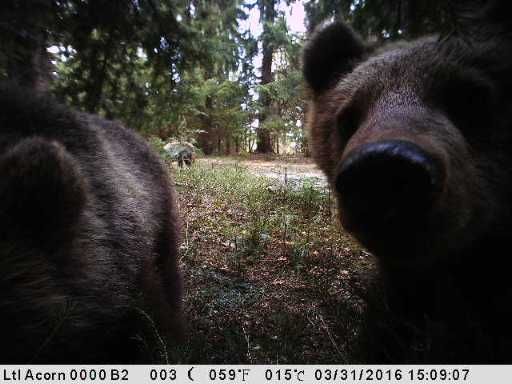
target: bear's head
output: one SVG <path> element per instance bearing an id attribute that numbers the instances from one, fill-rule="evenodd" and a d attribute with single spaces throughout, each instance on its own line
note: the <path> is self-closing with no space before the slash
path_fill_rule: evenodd
<path id="1" fill-rule="evenodd" d="M 461 22 L 461 27 L 447 36 L 425 38 L 411 42 L 389 45 L 378 50 L 369 48 L 358 35 L 345 24 L 340 22 L 323 25 L 311 36 L 304 50 L 304 75 L 311 92 L 308 120 L 313 155 L 337 194 L 342 225 L 385 264 L 416 268 L 442 260 L 456 262 L 465 256 L 468 251 L 508 236 L 511 227 L 512 165 L 512 42 L 510 25 L 488 20 L 500 13 L 490 5 L 473 24 Z"/>

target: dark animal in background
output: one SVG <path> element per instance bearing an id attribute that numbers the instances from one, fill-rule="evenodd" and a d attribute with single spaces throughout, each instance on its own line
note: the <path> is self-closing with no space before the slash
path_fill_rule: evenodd
<path id="1" fill-rule="evenodd" d="M 457 19 L 457 28 L 448 36 L 426 38 L 372 52 L 347 25 L 340 23 L 326 24 L 314 33 L 304 50 L 304 76 L 312 92 L 309 121 L 314 156 L 337 193 L 342 225 L 378 258 L 380 276 L 368 308 L 367 321 L 363 338 L 364 354 L 354 358 L 374 362 L 512 362 L 512 286 L 511 282 L 512 192 L 512 26 L 505 1 L 488 3 L 473 14 L 468 13 Z"/>
<path id="2" fill-rule="evenodd" d="M 0 86 L 0 337 L 1 342 L 0 363 L 131 362 L 166 362 L 165 342 L 180 334 L 180 278 L 177 266 L 177 223 L 174 193 L 164 168 L 142 139 L 119 124 L 90 115 L 73 112 L 45 97 L 4 84 Z"/>
<path id="3" fill-rule="evenodd" d="M 184 149 L 178 153 L 178 165 L 181 169 L 186 164 L 189 168 L 192 164 L 193 160 L 193 152 L 188 149 Z"/>
<path id="4" fill-rule="evenodd" d="M 172 160 L 177 161 L 179 168 L 183 168 L 184 165 L 191 166 L 195 159 L 195 153 L 196 149 L 194 145 L 190 143 L 186 142 L 168 142 L 164 147 L 164 149 L 170 158 Z"/>

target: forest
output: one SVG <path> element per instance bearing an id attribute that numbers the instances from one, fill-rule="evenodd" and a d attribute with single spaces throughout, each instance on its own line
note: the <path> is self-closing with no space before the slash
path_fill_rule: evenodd
<path id="1" fill-rule="evenodd" d="M 461 0 L 0 0 L 0 100 L 1 200 L 13 204 L 0 208 L 2 267 L 11 271 L 0 278 L 0 287 L 22 299 L 0 296 L 0 307 L 17 315 L 2 319 L 20 334 L 0 328 L 0 337 L 18 339 L 36 349 L 35 356 L 19 347 L 20 356 L 48 358 L 73 356 L 62 345 L 91 362 L 104 340 L 80 329 L 91 320 L 100 320 L 105 341 L 114 340 L 108 362 L 124 361 L 120 340 L 142 353 L 144 362 L 194 364 L 331 364 L 381 362 L 510 362 L 512 312 L 505 303 L 511 298 L 507 252 L 512 225 L 510 181 L 512 36 L 506 1 L 465 1 L 485 6 L 467 18 L 457 5 Z M 168 319 L 183 312 L 185 323 L 181 342 L 167 344 L 157 326 L 182 329 Z M 166 147 L 172 143 L 194 148 L 194 156 L 176 159 Z M 135 319 L 137 334 L 121 339 L 125 313 Z M 27 100 L 8 86 L 12 82 L 29 89 Z M 68 298 L 60 292 L 70 293 L 79 305 L 49 305 Z M 161 317 L 138 309 L 145 298 Z M 72 337 L 75 324 L 89 357 Z M 37 251 L 14 253 L 34 244 Z"/>
<path id="2" fill-rule="evenodd" d="M 119 120 L 148 137 L 194 143 L 203 154 L 277 153 L 298 153 L 308 155 L 308 144 L 304 129 L 306 91 L 301 77 L 301 49 L 308 34 L 323 20 L 346 19 L 372 44 L 379 45 L 391 40 L 406 39 L 441 30 L 449 23 L 449 12 L 442 1 L 384 0 L 324 0 L 309 1 L 275 0 L 50 0 L 17 1 L 3 1 L 0 7 L 0 78 L 19 79 L 21 83 L 40 82 L 64 103 L 81 110 Z"/>

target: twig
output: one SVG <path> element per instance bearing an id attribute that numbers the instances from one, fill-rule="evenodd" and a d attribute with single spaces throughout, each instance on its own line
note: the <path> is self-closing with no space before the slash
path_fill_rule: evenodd
<path id="1" fill-rule="evenodd" d="M 246 331 L 244 326 L 242 324 L 242 329 L 244 336 L 246 340 L 247 346 L 247 356 L 250 364 L 252 364 L 252 357 L 251 353 L 250 340 L 249 336 Z"/>
<path id="2" fill-rule="evenodd" d="M 168 365 L 169 363 L 168 353 L 167 350 L 167 346 L 160 334 L 153 319 L 142 309 L 140 308 L 135 308 L 135 310 L 141 314 L 149 323 L 150 324 L 156 338 L 161 347 L 162 353 L 163 354 L 161 354 L 164 359 L 164 364 Z"/>
<path id="3" fill-rule="evenodd" d="M 339 348 L 330 331 L 328 326 L 325 322 L 321 314 L 317 313 L 318 317 L 320 320 L 322 324 L 322 328 L 326 331 L 328 337 L 331 343 L 335 349 L 338 355 L 342 360 L 344 364 L 345 364 L 349 363 Z M 309 316 L 307 316 L 307 318 L 310 323 L 313 327 L 314 327 L 318 326 L 312 322 Z"/>

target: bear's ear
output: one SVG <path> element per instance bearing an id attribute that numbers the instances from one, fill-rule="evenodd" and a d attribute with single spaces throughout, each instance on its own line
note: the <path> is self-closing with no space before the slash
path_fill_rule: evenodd
<path id="1" fill-rule="evenodd" d="M 0 241 L 13 236 L 21 237 L 28 241 L 40 243 L 53 243 L 63 240 L 65 232 L 72 228 L 78 218 L 85 204 L 85 188 L 78 167 L 70 154 L 59 144 L 40 138 L 35 137 L 22 140 L 0 157 Z"/>
<path id="2" fill-rule="evenodd" d="M 326 23 L 317 28 L 305 46 L 303 56 L 303 72 L 305 79 L 309 86 L 316 94 L 329 89 L 341 75 L 345 74 L 351 71 L 357 62 L 361 60 L 364 56 L 366 51 L 366 47 L 360 36 L 356 33 L 348 26 L 340 21 L 333 23 Z"/>

